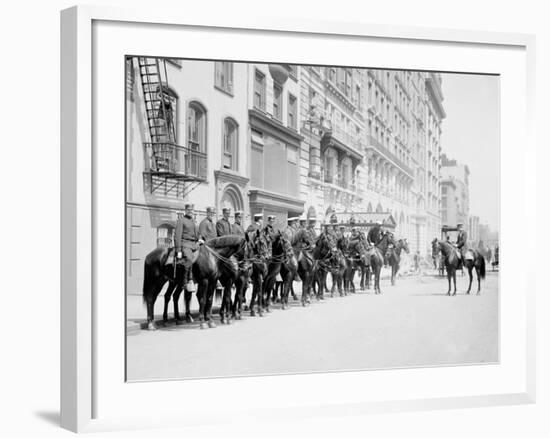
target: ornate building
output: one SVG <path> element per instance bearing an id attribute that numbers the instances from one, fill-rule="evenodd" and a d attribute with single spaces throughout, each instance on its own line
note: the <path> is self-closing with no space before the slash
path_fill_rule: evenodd
<path id="1" fill-rule="evenodd" d="M 467 165 L 460 164 L 455 160 L 448 159 L 443 153 L 442 157 L 441 180 L 442 205 L 441 214 L 441 219 L 443 224 L 454 228 L 458 223 L 462 223 L 467 230 L 469 223 L 469 169 Z"/>

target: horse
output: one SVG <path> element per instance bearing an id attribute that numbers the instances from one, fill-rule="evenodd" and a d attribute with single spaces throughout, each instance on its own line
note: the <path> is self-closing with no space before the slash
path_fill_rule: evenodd
<path id="1" fill-rule="evenodd" d="M 267 274 L 264 281 L 262 293 L 263 297 L 263 308 L 268 313 L 270 312 L 271 296 L 277 275 L 281 273 L 281 267 L 288 262 L 290 257 L 294 255 L 292 247 L 289 240 L 278 230 L 272 242 L 272 246 L 271 257 L 268 261 Z M 289 287 L 288 282 L 291 275 L 289 272 L 285 272 L 286 277 L 283 281 L 284 285 L 283 290 Z"/>
<path id="2" fill-rule="evenodd" d="M 302 283 L 302 292 L 301 303 L 303 307 L 310 302 L 309 297 L 314 262 L 311 252 L 311 242 L 309 242 L 309 232 L 304 229 L 299 229 L 294 233 L 290 242 L 293 252 L 288 259 L 288 261 L 281 266 L 281 275 L 283 279 L 283 289 L 281 295 L 281 299 L 282 309 L 285 310 L 288 306 L 289 293 L 292 292 L 292 281 L 298 276 Z"/>
<path id="3" fill-rule="evenodd" d="M 348 295 L 344 285 L 344 279 L 347 268 L 347 260 L 345 253 L 347 252 L 348 240 L 344 235 L 338 239 L 336 244 L 337 250 L 330 259 L 329 269 L 332 277 L 332 284 L 330 294 L 331 297 L 333 297 L 337 287 L 340 296 Z"/>
<path id="4" fill-rule="evenodd" d="M 438 241 L 438 247 L 441 252 L 443 256 L 444 265 L 447 271 L 448 287 L 447 295 L 450 296 L 451 294 L 451 278 L 453 281 L 454 287 L 454 291 L 453 296 L 456 295 L 456 271 L 460 266 L 460 260 L 457 254 L 457 249 L 451 244 L 447 242 Z"/>
<path id="5" fill-rule="evenodd" d="M 326 278 L 330 268 L 331 259 L 337 255 L 337 249 L 336 242 L 333 236 L 325 231 L 317 237 L 314 248 L 312 252 L 313 261 L 314 261 L 311 277 L 311 288 L 314 292 L 317 300 L 323 300 L 326 286 Z"/>
<path id="6" fill-rule="evenodd" d="M 248 247 L 250 250 L 241 264 L 237 278 L 235 282 L 235 297 L 232 306 L 232 317 L 239 320 L 242 319 L 242 309 L 249 281 L 254 284 L 254 277 L 257 276 L 258 270 L 257 265 L 264 263 L 267 256 L 268 245 L 265 236 L 258 230 L 245 233 L 245 237 L 250 244 Z"/>
<path id="7" fill-rule="evenodd" d="M 355 293 L 354 275 L 357 270 L 363 271 L 363 267 L 366 259 L 366 248 L 363 240 L 360 237 L 356 239 L 351 239 L 347 241 L 346 268 L 344 275 L 344 290 L 351 293 Z"/>
<path id="8" fill-rule="evenodd" d="M 479 295 L 481 290 L 480 285 L 480 280 L 485 278 L 486 270 L 486 266 L 485 259 L 482 253 L 478 250 L 469 250 L 471 257 L 465 256 L 465 261 L 464 263 L 468 271 L 469 279 L 469 284 L 468 289 L 466 293 L 470 294 L 472 283 L 473 278 L 472 271 L 475 268 L 477 278 L 478 282 L 478 286 L 477 295 Z"/>
<path id="9" fill-rule="evenodd" d="M 199 312 L 200 328 L 214 328 L 216 325 L 211 316 L 214 292 L 218 281 L 225 283 L 224 294 L 222 301 L 223 313 L 223 323 L 227 322 L 225 314 L 231 306 L 230 299 L 230 286 L 227 287 L 236 276 L 238 271 L 238 264 L 234 255 L 241 251 L 246 244 L 245 238 L 237 235 L 230 235 L 221 237 L 214 238 L 199 247 L 199 254 L 195 262 L 192 266 L 192 270 L 195 281 L 198 283 L 197 296 L 199 303 Z M 186 302 L 186 311 L 188 311 L 188 303 Z"/>
<path id="10" fill-rule="evenodd" d="M 395 285 L 395 280 L 400 267 L 401 251 L 404 250 L 408 255 L 409 251 L 410 253 L 408 243 L 405 239 L 399 239 L 394 247 L 389 250 L 390 256 L 389 254 L 388 262 L 391 267 L 391 286 Z"/>
<path id="11" fill-rule="evenodd" d="M 165 295 L 165 301 L 163 317 L 164 321 L 167 322 L 167 309 L 170 296 L 174 293 L 174 314 L 177 325 L 183 322 L 179 315 L 178 300 L 182 290 L 186 273 L 191 267 L 198 257 L 198 248 L 184 248 L 184 259 L 180 262 L 175 262 L 175 248 L 159 247 L 150 252 L 145 258 L 144 263 L 144 276 L 142 292 L 143 301 L 146 305 L 147 309 L 147 326 L 148 330 L 154 330 L 157 328 L 154 320 L 154 305 L 159 294 L 166 282 L 170 282 Z M 185 293 L 186 301 L 191 299 L 191 292 L 187 291 Z M 192 321 L 190 314 L 187 317 L 188 321 Z"/>
<path id="12" fill-rule="evenodd" d="M 375 294 L 381 294 L 380 283 L 380 275 L 382 267 L 384 264 L 384 257 L 390 244 L 395 246 L 395 243 L 390 233 L 386 232 L 382 236 L 379 242 L 375 243 L 374 247 L 370 249 L 370 265 L 372 269 L 374 276 L 374 288 Z"/>
<path id="13" fill-rule="evenodd" d="M 271 243 L 266 234 L 257 230 L 260 240 L 257 247 L 256 256 L 252 263 L 251 283 L 253 284 L 251 299 L 249 307 L 250 312 L 250 316 L 256 316 L 256 312 L 254 308 L 256 300 L 258 301 L 258 314 L 263 317 L 264 296 L 263 292 L 264 288 L 264 282 L 268 272 L 268 260 L 271 256 Z"/>

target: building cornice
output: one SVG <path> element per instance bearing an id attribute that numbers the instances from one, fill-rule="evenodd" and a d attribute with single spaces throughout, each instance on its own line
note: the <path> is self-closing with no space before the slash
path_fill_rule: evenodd
<path id="1" fill-rule="evenodd" d="M 249 119 L 251 127 L 264 132 L 286 143 L 299 147 L 303 137 L 296 131 L 286 127 L 279 122 L 266 115 L 265 113 L 256 109 L 249 109 Z"/>

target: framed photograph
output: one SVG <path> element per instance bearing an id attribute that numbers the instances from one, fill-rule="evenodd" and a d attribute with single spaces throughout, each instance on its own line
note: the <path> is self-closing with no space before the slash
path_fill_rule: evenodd
<path id="1" fill-rule="evenodd" d="M 224 17 L 75 6 L 62 12 L 62 176 L 62 348 L 61 425 L 69 430 L 84 431 L 204 424 L 250 418 L 302 417 L 535 402 L 534 273 L 527 259 L 514 256 L 535 200 L 535 145 L 533 136 L 534 36 L 383 26 L 369 24 Z"/>

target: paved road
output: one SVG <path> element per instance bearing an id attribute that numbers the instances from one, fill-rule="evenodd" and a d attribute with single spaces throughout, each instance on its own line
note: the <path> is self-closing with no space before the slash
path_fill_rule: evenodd
<path id="1" fill-rule="evenodd" d="M 401 278 L 393 288 L 387 280 L 382 283 L 383 295 L 374 295 L 371 291 L 315 302 L 305 308 L 297 304 L 285 311 L 277 309 L 263 318 L 247 317 L 228 326 L 220 325 L 213 329 L 200 330 L 197 323 L 180 326 L 170 325 L 154 332 L 142 330 L 129 333 L 127 341 L 128 377 L 129 381 L 140 380 L 287 373 L 335 370 L 481 363 L 498 361 L 498 275 L 489 271 L 480 296 L 465 294 L 468 276 L 458 277 L 458 296 L 446 297 L 447 284 L 446 279 L 430 277 Z"/>

